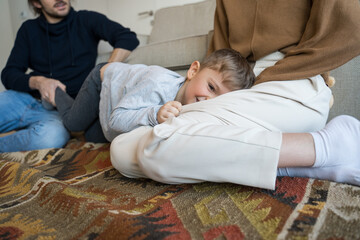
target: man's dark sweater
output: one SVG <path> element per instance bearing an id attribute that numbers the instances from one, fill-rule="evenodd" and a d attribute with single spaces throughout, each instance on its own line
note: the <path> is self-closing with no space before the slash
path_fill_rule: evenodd
<path id="1" fill-rule="evenodd" d="M 31 93 L 33 96 L 38 97 L 40 93 L 29 88 L 29 78 L 32 76 L 42 76 L 58 80 L 65 84 L 68 94 L 75 97 L 85 79 L 95 64 L 98 44 L 101 39 L 107 41 L 115 48 L 122 48 L 131 51 L 137 47 L 139 43 L 135 33 L 117 23 L 110 20 L 103 15 L 95 12 L 87 11 L 75 11 L 71 9 L 67 17 L 60 22 L 55 24 L 49 24 L 43 15 L 35 19 L 29 20 L 23 23 L 17 34 L 14 46 L 6 65 L 1 74 L 1 79 L 5 88 Z M 30 68 L 30 74 L 24 73 Z"/>

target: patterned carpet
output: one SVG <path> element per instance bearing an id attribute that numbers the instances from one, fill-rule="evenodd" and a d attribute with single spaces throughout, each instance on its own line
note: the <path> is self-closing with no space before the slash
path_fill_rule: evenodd
<path id="1" fill-rule="evenodd" d="M 0 239 L 207 239 L 360 239 L 360 188 L 349 185 L 304 178 L 278 178 L 275 191 L 266 190 L 230 184 L 207 183 L 188 185 L 167 185 L 144 179 L 128 179 L 112 168 L 109 157 L 109 144 L 94 144 L 75 141 L 71 141 L 65 148 L 0 154 Z"/>

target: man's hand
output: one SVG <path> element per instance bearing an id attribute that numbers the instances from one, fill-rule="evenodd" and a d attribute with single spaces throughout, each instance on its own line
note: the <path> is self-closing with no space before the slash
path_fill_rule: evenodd
<path id="1" fill-rule="evenodd" d="M 157 114 L 157 120 L 159 124 L 165 122 L 168 118 L 175 117 L 179 116 L 180 110 L 181 112 L 182 105 L 180 102 L 176 101 L 170 101 L 163 105 L 159 110 Z"/>
<path id="2" fill-rule="evenodd" d="M 55 102 L 55 91 L 57 87 L 59 87 L 64 91 L 66 91 L 66 87 L 64 84 L 57 80 L 40 76 L 32 76 L 29 81 L 29 85 L 31 89 L 37 89 L 40 93 L 42 98 L 49 102 L 50 103 L 54 106 L 56 105 Z"/>

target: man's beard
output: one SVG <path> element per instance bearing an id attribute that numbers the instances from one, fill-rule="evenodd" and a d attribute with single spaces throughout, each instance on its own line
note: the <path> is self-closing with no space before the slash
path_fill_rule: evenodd
<path id="1" fill-rule="evenodd" d="M 45 13 L 52 18 L 58 19 L 62 19 L 68 15 L 70 11 L 71 6 L 70 3 L 70 2 L 66 5 L 70 5 L 67 7 L 69 7 L 67 12 L 63 14 L 59 14 L 55 12 L 49 11 L 42 5 L 43 8 L 42 8 Z"/>
<path id="2" fill-rule="evenodd" d="M 48 16 L 53 17 L 51 18 L 62 19 L 68 15 L 70 11 L 69 11 L 65 14 L 62 15 L 54 13 L 48 12 L 45 10 L 44 10 Z"/>

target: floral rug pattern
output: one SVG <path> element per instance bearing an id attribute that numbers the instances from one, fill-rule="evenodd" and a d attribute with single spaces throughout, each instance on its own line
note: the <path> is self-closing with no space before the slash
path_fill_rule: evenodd
<path id="1" fill-rule="evenodd" d="M 94 144 L 72 140 L 65 148 L 0 154 L 0 239 L 177 239 L 252 239 L 360 239 L 360 188 L 355 186 L 306 178 L 293 178 L 285 177 L 277 179 L 276 190 L 273 191 L 225 183 L 210 183 L 175 185 L 166 185 L 147 179 L 130 179 L 123 176 L 110 165 L 109 144 Z"/>

